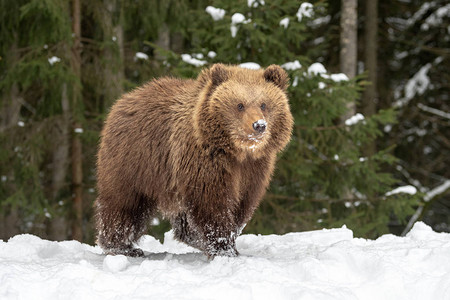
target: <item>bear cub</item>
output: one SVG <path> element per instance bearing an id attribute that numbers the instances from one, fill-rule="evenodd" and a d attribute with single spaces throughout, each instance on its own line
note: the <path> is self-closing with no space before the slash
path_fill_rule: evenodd
<path id="1" fill-rule="evenodd" d="M 211 68 L 203 70 L 195 81 L 170 78 L 156 79 L 125 95 L 114 104 L 106 120 L 101 136 L 97 164 L 98 196 L 95 203 L 97 236 L 97 242 L 107 254 L 122 254 L 130 256 L 143 256 L 143 250 L 134 247 L 134 243 L 144 234 L 148 220 L 158 212 L 171 222 L 176 239 L 203 251 L 209 258 L 217 255 L 238 256 L 235 241 L 259 204 L 269 183 L 274 167 L 277 153 L 284 149 L 291 137 L 293 122 L 286 93 L 288 85 L 288 75 L 280 66 L 272 65 L 263 70 L 253 70 L 215 63 Z"/>

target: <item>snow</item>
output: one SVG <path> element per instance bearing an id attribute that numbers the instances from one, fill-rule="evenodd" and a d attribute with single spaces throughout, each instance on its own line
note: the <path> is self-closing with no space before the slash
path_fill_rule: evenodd
<path id="1" fill-rule="evenodd" d="M 265 5 L 265 4 L 264 0 L 247 0 L 248 7 L 252 7 L 256 8 L 257 7 L 260 5 Z"/>
<path id="2" fill-rule="evenodd" d="M 419 103 L 418 102 L 417 107 L 424 111 L 434 114 L 443 118 L 450 119 L 450 113 L 445 112 L 428 106 L 421 104 L 423 103 Z"/>
<path id="3" fill-rule="evenodd" d="M 433 2 L 425 2 L 414 15 L 410 18 L 406 20 L 406 24 L 409 26 L 413 25 L 415 23 L 420 19 L 421 19 L 426 12 L 431 8 L 435 7 L 437 3 Z"/>
<path id="4" fill-rule="evenodd" d="M 323 25 L 325 25 L 329 23 L 331 19 L 331 15 L 325 15 L 327 16 L 317 18 L 313 20 L 312 20 L 307 24 L 309 25 L 314 29 L 319 27 Z"/>
<path id="5" fill-rule="evenodd" d="M 217 55 L 217 53 L 213 51 L 209 51 L 207 55 L 209 58 L 215 58 Z"/>
<path id="6" fill-rule="evenodd" d="M 311 64 L 309 68 L 308 69 L 308 74 L 315 74 L 313 75 L 323 74 L 327 72 L 327 71 L 323 65 L 323 64 L 317 62 L 312 64 Z"/>
<path id="7" fill-rule="evenodd" d="M 428 63 L 419 70 L 408 82 L 405 87 L 405 96 L 407 99 L 411 99 L 417 94 L 421 95 L 422 94 L 427 90 L 429 83 L 430 85 L 430 80 L 427 74 L 429 70 L 431 67 L 431 63 Z"/>
<path id="8" fill-rule="evenodd" d="M 336 82 L 344 81 L 348 81 L 349 79 L 347 75 L 343 73 L 338 73 L 334 74 L 330 74 L 330 75 L 325 74 L 321 74 L 321 76 L 325 78 L 330 79 Z"/>
<path id="9" fill-rule="evenodd" d="M 320 63 L 316 62 L 316 63 L 311 64 L 309 68 L 308 69 L 308 74 L 313 75 L 319 75 L 324 78 L 326 79 L 330 79 L 333 81 L 337 82 L 344 81 L 348 81 L 349 79 L 347 75 L 343 73 L 330 74 L 326 74 L 327 72 L 326 68 Z"/>
<path id="10" fill-rule="evenodd" d="M 61 59 L 59 57 L 53 56 L 52 57 L 48 59 L 49 64 L 52 65 L 56 63 L 61 61 Z"/>
<path id="11" fill-rule="evenodd" d="M 235 13 L 235 15 L 234 13 L 231 19 L 233 24 L 239 24 L 244 22 L 245 20 L 245 16 L 243 14 L 239 13 Z"/>
<path id="12" fill-rule="evenodd" d="M 292 62 L 288 62 L 281 65 L 281 67 L 285 69 L 285 70 L 289 70 L 293 71 L 301 68 L 302 67 L 299 61 L 297 60 L 296 60 Z"/>
<path id="13" fill-rule="evenodd" d="M 149 59 L 148 55 L 142 52 L 138 52 L 135 54 L 135 58 L 133 59 L 137 60 L 138 59 L 147 60 Z"/>
<path id="14" fill-rule="evenodd" d="M 216 8 L 212 6 L 207 6 L 205 10 L 208 14 L 210 14 L 214 21 L 218 21 L 223 19 L 225 15 L 225 11 L 224 9 Z"/>
<path id="15" fill-rule="evenodd" d="M 446 180 L 445 182 L 440 185 L 426 193 L 425 198 L 424 196 L 424 201 L 427 202 L 429 201 L 436 196 L 443 193 L 448 189 L 450 189 L 450 180 Z"/>
<path id="16" fill-rule="evenodd" d="M 267 123 L 265 119 L 259 119 L 257 122 L 257 124 L 267 126 Z"/>
<path id="17" fill-rule="evenodd" d="M 424 202 L 428 202 L 432 199 L 438 195 L 443 193 L 450 189 L 450 180 L 445 180 L 442 184 L 438 186 L 427 192 L 423 198 Z M 402 234 L 403 235 L 405 235 L 421 215 L 424 208 L 423 204 L 420 204 L 417 209 L 413 216 L 410 219 Z M 420 185 L 421 184 L 417 181 L 418 185 Z M 397 167 L 401 168 L 401 165 Z"/>
<path id="18" fill-rule="evenodd" d="M 417 193 L 417 189 L 414 186 L 410 185 L 405 185 L 407 186 L 403 186 L 393 189 L 395 190 L 390 191 L 385 194 L 387 196 L 389 196 L 400 193 L 404 193 L 408 194 L 413 195 Z"/>
<path id="19" fill-rule="evenodd" d="M 103 269 L 112 272 L 118 272 L 124 270 L 129 264 L 128 258 L 127 257 L 123 255 L 119 255 L 115 256 L 107 255 L 103 261 Z"/>
<path id="20" fill-rule="evenodd" d="M 283 18 L 279 23 L 279 25 L 284 27 L 286 29 L 288 28 L 290 20 L 287 16 L 286 18 Z"/>
<path id="21" fill-rule="evenodd" d="M 241 63 L 239 66 L 243 68 L 249 69 L 256 70 L 260 69 L 261 67 L 260 65 L 254 62 L 248 62 L 244 63 Z"/>
<path id="22" fill-rule="evenodd" d="M 313 6 L 312 4 L 307 2 L 303 2 L 300 6 L 296 15 L 298 19 L 299 22 L 301 22 L 304 16 L 309 18 L 312 16 L 313 12 Z"/>
<path id="23" fill-rule="evenodd" d="M 429 77 L 428 72 L 433 65 L 439 64 L 443 61 L 443 57 L 440 56 L 434 59 L 433 63 L 428 63 L 421 67 L 417 73 L 411 78 L 407 82 L 404 88 L 405 96 L 394 103 L 394 107 L 401 107 L 407 104 L 411 99 L 417 95 L 421 95 L 431 86 Z"/>
<path id="24" fill-rule="evenodd" d="M 444 22 L 444 18 L 450 17 L 450 3 L 445 5 L 437 8 L 430 14 L 426 18 L 420 27 L 422 31 L 427 31 L 431 27 L 436 27 L 442 25 Z M 406 24 L 409 26 L 413 25 L 432 9 L 436 7 L 437 3 L 435 2 L 425 2 L 420 8 L 411 18 L 406 21 Z"/>
<path id="25" fill-rule="evenodd" d="M 363 114 L 360 113 L 358 113 L 346 120 L 345 121 L 345 125 L 350 126 L 354 125 L 365 119 Z"/>
<path id="26" fill-rule="evenodd" d="M 183 61 L 187 63 L 195 66 L 198 67 L 205 65 L 207 62 L 203 60 L 200 60 L 194 57 L 193 57 L 189 54 L 182 54 L 181 57 Z"/>
<path id="27" fill-rule="evenodd" d="M 236 37 L 236 36 L 238 29 L 237 25 L 240 24 L 246 24 L 252 21 L 250 20 L 252 19 L 245 19 L 245 17 L 243 14 L 239 13 L 235 13 L 231 18 L 231 23 L 230 28 L 231 34 L 233 38 Z"/>
<path id="28" fill-rule="evenodd" d="M 227 299 L 431 299 L 450 299 L 450 233 L 437 233 L 424 223 L 418 222 L 404 238 L 388 234 L 374 240 L 354 238 L 352 231 L 346 228 L 277 235 L 242 235 L 237 240 L 237 247 L 241 255 L 235 258 L 219 257 L 209 261 L 203 254 L 173 240 L 169 231 L 163 244 L 149 236 L 145 236 L 138 242 L 147 254 L 145 258 L 103 255 L 99 248 L 73 241 L 53 242 L 31 235 L 17 235 L 6 242 L 0 241 L 0 299 Z"/>

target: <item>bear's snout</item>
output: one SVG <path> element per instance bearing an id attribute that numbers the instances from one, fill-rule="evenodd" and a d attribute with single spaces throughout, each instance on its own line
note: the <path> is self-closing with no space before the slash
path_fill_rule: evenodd
<path id="1" fill-rule="evenodd" d="M 260 119 L 252 124 L 253 128 L 256 132 L 257 132 L 261 134 L 262 133 L 266 130 L 267 124 L 267 123 L 264 119 Z"/>

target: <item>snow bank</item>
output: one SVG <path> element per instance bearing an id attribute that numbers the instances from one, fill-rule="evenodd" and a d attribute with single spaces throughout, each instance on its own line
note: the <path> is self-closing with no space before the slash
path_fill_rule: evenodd
<path id="1" fill-rule="evenodd" d="M 238 238 L 237 247 L 241 255 L 235 258 L 219 257 L 209 262 L 203 254 L 173 240 L 171 232 L 167 233 L 163 244 L 149 236 L 144 236 L 138 243 L 146 253 L 146 258 L 131 258 L 123 256 L 104 256 L 98 247 L 94 247 L 74 241 L 55 242 L 44 240 L 32 235 L 18 235 L 5 242 L 0 241 L 0 299 L 227 299 L 431 299 L 450 299 L 450 234 L 433 232 L 431 228 L 419 221 L 405 237 L 385 235 L 375 240 L 355 239 L 351 230 L 345 228 L 279 235 L 243 235 Z"/>

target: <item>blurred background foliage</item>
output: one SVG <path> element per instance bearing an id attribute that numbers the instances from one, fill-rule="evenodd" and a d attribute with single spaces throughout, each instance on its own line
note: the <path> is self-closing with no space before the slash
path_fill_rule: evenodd
<path id="1" fill-rule="evenodd" d="M 340 1 L 243 1 L 71 0 L 0 0 L 0 238 L 7 239 L 16 234 L 28 232 L 54 240 L 73 238 L 94 243 L 92 205 L 96 195 L 95 161 L 100 129 L 110 107 L 120 95 L 153 78 L 166 75 L 195 78 L 201 69 L 217 62 L 236 64 L 251 62 L 263 67 L 273 64 L 282 65 L 289 73 L 292 82 L 288 92 L 295 123 L 292 142 L 280 156 L 271 186 L 258 210 L 244 232 L 267 234 L 335 227 L 346 224 L 357 236 L 373 238 L 385 233 L 404 234 L 414 220 L 423 220 L 439 231 L 450 231 L 450 141 L 449 74 L 450 6 L 446 1 L 378 0 L 374 10 L 364 1 L 358 1 L 355 10 L 357 39 L 349 41 L 356 46 L 355 75 L 343 76 L 340 38 L 345 33 L 340 21 L 344 13 Z M 170 228 L 168 223 L 156 216 L 148 232 L 159 238 Z M 399 186 L 408 186 L 403 193 L 388 193 Z M 377 59 L 370 69 L 370 56 Z"/>

